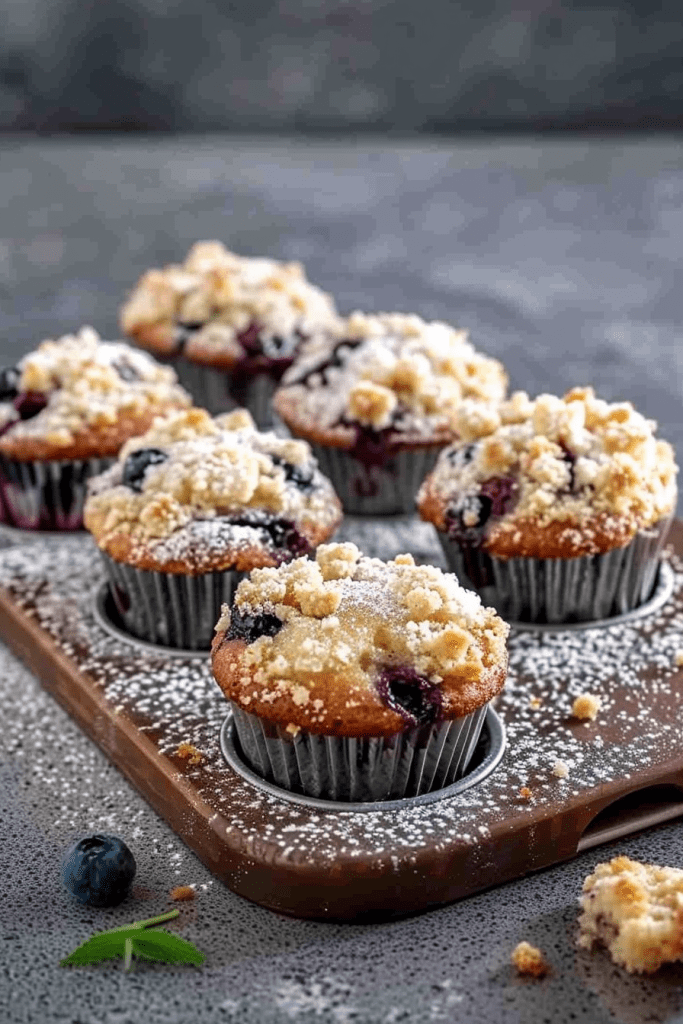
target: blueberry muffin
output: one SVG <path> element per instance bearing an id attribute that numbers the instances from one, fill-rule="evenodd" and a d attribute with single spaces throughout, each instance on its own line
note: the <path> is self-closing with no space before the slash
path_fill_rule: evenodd
<path id="1" fill-rule="evenodd" d="M 416 795 L 447 785 L 465 773 L 484 720 L 487 704 L 503 687 L 507 669 L 506 624 L 474 594 L 461 588 L 453 577 L 432 566 L 416 566 L 411 555 L 400 555 L 389 563 L 364 557 L 353 543 L 321 545 L 313 559 L 303 557 L 277 568 L 256 569 L 237 589 L 231 609 L 226 606 L 216 628 L 212 659 L 215 678 L 230 702 L 242 754 L 257 773 L 283 787 L 317 797 L 349 801 L 378 800 Z"/>
<path id="2" fill-rule="evenodd" d="M 507 379 L 501 364 L 476 352 L 467 339 L 467 333 L 439 322 L 427 323 L 415 315 L 393 314 L 368 315 L 357 312 L 341 323 L 335 333 L 317 337 L 307 344 L 285 376 L 273 402 L 276 410 L 293 434 L 309 441 L 325 473 L 332 479 L 346 511 L 359 514 L 413 513 L 416 490 L 443 447 L 457 438 L 456 414 L 464 399 L 492 402 L 504 398 Z"/>
<path id="3" fill-rule="evenodd" d="M 239 256 L 227 250 L 220 242 L 201 242 L 194 245 L 183 264 L 149 271 L 142 277 L 121 312 L 122 331 L 158 357 L 172 360 L 181 380 L 199 404 L 215 414 L 237 406 L 247 407 L 260 427 L 272 425 L 270 401 L 275 387 L 305 339 L 336 322 L 336 311 L 331 297 L 307 281 L 301 264 Z"/>
<path id="4" fill-rule="evenodd" d="M 17 366 L 0 371 L 0 517 L 5 524 L 30 530 L 73 530 L 81 528 L 87 480 L 107 467 L 128 439 L 147 430 L 156 416 L 190 405 L 190 398 L 178 385 L 174 371 L 157 364 L 150 356 L 122 343 L 101 341 L 93 328 L 85 327 L 77 334 L 46 341 L 19 361 Z"/>
<path id="5" fill-rule="evenodd" d="M 494 409 L 464 405 L 457 419 L 461 440 L 443 452 L 417 499 L 422 517 L 435 525 L 452 571 L 510 620 L 558 623 L 602 618 L 633 609 L 649 598 L 656 581 L 659 559 L 676 503 L 676 468 L 672 446 L 655 437 L 656 424 L 635 411 L 630 403 L 610 403 L 596 398 L 591 388 L 574 388 L 562 398 L 542 394 L 533 402 L 521 391 Z"/>
<path id="6" fill-rule="evenodd" d="M 243 573 L 256 567 L 273 567 L 309 552 L 331 535 L 341 519 L 341 508 L 330 483 L 321 475 L 306 443 L 257 431 L 246 409 L 213 418 L 204 410 L 190 409 L 157 421 L 147 433 L 125 445 L 115 465 L 91 482 L 84 520 L 101 551 L 110 580 L 113 600 L 125 628 L 137 637 L 175 647 L 208 650 L 222 603 L 228 600 Z"/>

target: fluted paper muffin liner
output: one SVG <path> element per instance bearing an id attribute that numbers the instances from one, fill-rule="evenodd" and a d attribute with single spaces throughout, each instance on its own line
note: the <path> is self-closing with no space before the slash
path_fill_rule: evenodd
<path id="1" fill-rule="evenodd" d="M 243 757 L 257 775 L 285 789 L 312 797 L 349 802 L 379 801 L 420 795 L 449 785 L 463 776 L 472 757 L 485 720 L 487 705 L 461 718 L 416 727 L 385 738 L 355 738 L 318 735 L 302 730 L 295 735 L 246 711 L 231 701 L 236 733 Z"/>
<path id="2" fill-rule="evenodd" d="M 631 611 L 648 601 L 656 585 L 660 557 L 673 517 L 667 517 L 649 529 L 638 532 L 629 545 L 605 553 L 566 559 L 545 559 L 525 557 L 503 559 L 492 556 L 482 549 L 462 547 L 441 530 L 438 534 L 449 566 L 464 587 L 475 591 L 486 605 L 492 606 L 506 620 L 515 622 L 566 623 L 604 619 Z"/>
<path id="3" fill-rule="evenodd" d="M 239 379 L 239 402 L 231 392 L 231 382 L 234 386 L 234 378 L 230 370 L 215 368 L 182 357 L 171 361 L 180 383 L 192 396 L 196 404 L 206 409 L 214 416 L 234 409 L 239 406 L 248 409 L 260 430 L 272 428 L 278 420 L 274 417 L 271 401 L 278 382 L 264 371 L 250 376 L 242 375 Z"/>
<path id="4" fill-rule="evenodd" d="M 112 597 L 124 628 L 134 636 L 146 641 L 174 648 L 209 651 L 214 634 L 214 627 L 220 617 L 222 603 L 232 603 L 234 591 L 245 573 L 231 570 L 204 573 L 196 576 L 139 569 L 116 561 L 104 552 L 100 552 L 109 578 Z"/>
<path id="5" fill-rule="evenodd" d="M 414 513 L 416 494 L 423 480 L 432 469 L 443 446 L 404 449 L 389 457 L 384 465 L 367 465 L 348 450 L 323 445 L 306 437 L 322 473 L 329 478 L 342 503 L 345 512 L 358 515 L 389 515 Z"/>
<path id="6" fill-rule="evenodd" d="M 3 523 L 26 530 L 61 531 L 75 531 L 83 528 L 83 509 L 87 494 L 87 483 L 90 478 L 103 472 L 113 464 L 115 457 L 101 457 L 77 460 L 23 461 L 0 455 L 0 516 Z"/>

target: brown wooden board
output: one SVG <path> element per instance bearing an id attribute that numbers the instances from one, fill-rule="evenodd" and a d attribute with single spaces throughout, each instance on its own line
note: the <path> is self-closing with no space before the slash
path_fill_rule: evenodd
<path id="1" fill-rule="evenodd" d="M 572 632 L 512 632 L 508 684 L 496 707 L 508 730 L 507 750 L 491 776 L 462 793 L 429 803 L 360 812 L 297 805 L 256 788 L 224 763 L 218 737 L 227 709 L 205 659 L 173 657 L 143 651 L 109 635 L 95 619 L 94 600 L 102 579 L 97 555 L 89 538 L 76 537 L 15 547 L 0 552 L 0 636 L 219 879 L 242 896 L 275 910 L 304 917 L 360 920 L 423 910 L 564 860 L 601 841 L 683 813 L 683 728 L 680 714 L 683 662 L 683 523 L 675 523 L 669 561 L 674 570 L 674 594 L 660 610 L 634 621 Z M 583 691 L 599 694 L 604 704 L 595 722 L 583 723 L 571 717 L 572 700 Z M 182 743 L 197 751 L 182 757 Z"/>

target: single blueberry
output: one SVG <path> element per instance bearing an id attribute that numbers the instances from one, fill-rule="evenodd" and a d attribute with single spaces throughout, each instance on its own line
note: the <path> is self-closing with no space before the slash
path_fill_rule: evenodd
<path id="1" fill-rule="evenodd" d="M 128 456 L 124 464 L 122 476 L 122 483 L 138 493 L 142 491 L 145 473 L 149 466 L 162 463 L 168 458 L 166 453 L 158 449 L 149 448 L 135 450 Z"/>
<path id="2" fill-rule="evenodd" d="M 296 487 L 302 491 L 311 491 L 313 488 L 313 468 L 310 466 L 296 466 L 286 461 L 280 456 L 272 453 L 271 457 L 274 464 L 282 467 L 284 471 L 286 480 L 292 482 Z"/>
<path id="3" fill-rule="evenodd" d="M 62 880 L 65 887 L 80 903 L 95 907 L 112 907 L 121 903 L 129 893 L 136 871 L 136 864 L 133 855 L 123 840 L 115 836 L 104 834 L 98 834 L 78 840 L 68 849 L 62 863 Z"/>
<path id="4" fill-rule="evenodd" d="M 47 404 L 47 396 L 43 393 L 30 391 L 17 394 L 13 401 L 14 406 L 21 420 L 27 420 L 33 418 L 45 408 Z"/>
<path id="5" fill-rule="evenodd" d="M 0 370 L 0 401 L 13 401 L 17 396 L 20 377 L 20 370 L 16 367 L 11 367 Z"/>
<path id="6" fill-rule="evenodd" d="M 443 699 L 439 687 L 417 673 L 411 667 L 385 669 L 376 682 L 376 690 L 383 703 L 392 710 L 401 715 L 408 725 L 413 726 L 432 723 L 442 718 Z"/>
<path id="7" fill-rule="evenodd" d="M 230 626 L 226 632 L 226 640 L 240 639 L 250 644 L 262 636 L 275 636 L 283 626 L 283 622 L 275 615 L 268 613 L 254 615 L 244 612 L 237 606 L 232 606 Z"/>

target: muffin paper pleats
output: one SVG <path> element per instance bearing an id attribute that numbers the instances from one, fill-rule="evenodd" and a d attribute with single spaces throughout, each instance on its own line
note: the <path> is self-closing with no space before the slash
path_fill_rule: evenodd
<path id="1" fill-rule="evenodd" d="M 307 438 L 322 473 L 329 478 L 342 503 L 345 512 L 358 515 L 389 515 L 415 513 L 415 496 L 425 476 L 432 470 L 443 445 L 406 448 L 389 457 L 383 465 L 367 465 L 347 450 L 322 445 Z"/>
<path id="2" fill-rule="evenodd" d="M 488 704 L 461 718 L 416 727 L 387 737 L 360 738 L 317 735 L 302 730 L 294 736 L 285 729 L 247 712 L 231 701 L 237 737 L 244 757 L 257 774 L 285 789 L 318 798 L 351 802 L 387 800 L 415 796 L 445 787 L 463 776 L 472 757 L 484 723 Z"/>
<path id="3" fill-rule="evenodd" d="M 197 404 L 206 409 L 214 416 L 239 407 L 247 408 L 259 429 L 270 429 L 276 421 L 271 406 L 272 397 L 277 386 L 277 381 L 267 373 L 260 373 L 249 376 L 243 375 L 236 378 L 230 370 L 216 368 L 198 363 L 183 356 L 169 360 L 182 386 L 190 393 Z"/>
<path id="4" fill-rule="evenodd" d="M 514 622 L 565 623 L 603 619 L 633 610 L 649 599 L 655 587 L 660 557 L 672 519 L 671 515 L 648 530 L 641 530 L 627 546 L 601 554 L 564 559 L 545 559 L 525 557 L 503 559 L 492 556 L 481 548 L 463 547 L 439 530 L 438 535 L 450 568 L 458 577 L 460 584 L 478 593 L 484 604 L 494 607 L 503 618 Z"/>
<path id="5" fill-rule="evenodd" d="M 87 494 L 88 480 L 109 468 L 115 460 L 112 456 L 79 460 L 23 461 L 12 459 L 0 453 L 0 513 L 3 523 L 26 530 L 69 531 L 83 529 L 83 509 Z"/>
<path id="6" fill-rule="evenodd" d="M 193 576 L 138 569 L 115 561 L 104 553 L 100 553 L 109 578 L 113 599 L 124 628 L 140 639 L 170 647 L 191 650 L 209 650 L 214 633 L 214 626 L 220 617 L 222 604 L 231 602 L 236 587 L 245 574 L 234 570 L 211 572 Z"/>

